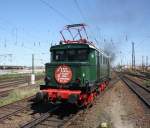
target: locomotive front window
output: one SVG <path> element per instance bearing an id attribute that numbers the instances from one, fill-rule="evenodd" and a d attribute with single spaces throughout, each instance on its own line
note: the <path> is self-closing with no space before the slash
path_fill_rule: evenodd
<path id="1" fill-rule="evenodd" d="M 80 49 L 82 50 L 78 50 L 77 56 L 78 54 L 77 59 L 82 61 L 83 60 L 84 61 L 88 59 L 88 51 L 85 49 Z"/>
<path id="2" fill-rule="evenodd" d="M 86 49 L 79 49 L 77 50 L 73 49 L 71 50 L 67 50 L 67 60 L 70 61 L 84 61 L 88 59 L 88 53 Z"/>
<path id="3" fill-rule="evenodd" d="M 54 53 L 53 60 L 58 61 L 64 61 L 66 57 L 65 56 L 65 51 L 61 50 L 62 51 L 55 51 Z"/>
<path id="4" fill-rule="evenodd" d="M 77 56 L 75 55 L 77 55 L 75 50 L 67 50 L 67 60 L 71 61 L 76 60 Z"/>
<path id="5" fill-rule="evenodd" d="M 59 50 L 53 51 L 53 55 L 52 53 L 53 57 L 53 60 L 56 61 L 84 61 L 88 60 L 88 50 L 86 49 L 71 49 L 67 50 Z"/>

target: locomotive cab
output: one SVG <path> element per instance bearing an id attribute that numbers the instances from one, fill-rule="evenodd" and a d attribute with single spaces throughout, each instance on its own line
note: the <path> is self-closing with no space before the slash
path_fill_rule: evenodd
<path id="1" fill-rule="evenodd" d="M 46 66 L 45 84 L 44 89 L 45 87 L 60 88 L 75 89 L 75 90 L 83 88 L 87 82 L 87 81 L 91 79 L 94 80 L 93 74 L 91 74 L 89 73 L 90 67 L 88 67 L 92 65 L 92 61 L 95 62 L 91 59 L 95 57 L 94 53 L 94 49 L 93 51 L 87 44 L 63 44 L 59 45 L 51 47 L 50 52 L 51 50 L 51 63 L 47 63 Z M 63 72 L 64 69 L 64 74 L 59 73 L 62 72 Z M 71 73 L 66 73 L 68 72 L 70 72 Z"/>

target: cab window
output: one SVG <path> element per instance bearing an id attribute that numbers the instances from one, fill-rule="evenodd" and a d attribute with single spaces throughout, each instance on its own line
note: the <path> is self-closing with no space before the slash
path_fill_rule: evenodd
<path id="1" fill-rule="evenodd" d="M 77 55 L 75 50 L 67 50 L 67 60 L 70 61 L 76 60 L 77 56 Z"/>
<path id="2" fill-rule="evenodd" d="M 77 56 L 77 60 L 88 60 L 88 51 L 85 49 L 81 49 L 83 50 L 78 50 Z"/>
<path id="3" fill-rule="evenodd" d="M 64 50 L 60 50 L 58 51 L 54 51 L 53 58 L 53 60 L 58 61 L 64 61 L 65 59 L 65 51 Z"/>
<path id="4" fill-rule="evenodd" d="M 70 49 L 68 50 L 57 50 L 52 52 L 52 55 L 53 61 L 84 61 L 88 60 L 88 50 L 86 49 Z"/>

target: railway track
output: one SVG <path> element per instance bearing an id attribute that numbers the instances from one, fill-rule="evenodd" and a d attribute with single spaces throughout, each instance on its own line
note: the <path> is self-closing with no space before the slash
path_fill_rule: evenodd
<path id="1" fill-rule="evenodd" d="M 131 78 L 128 76 L 124 76 L 127 78 L 131 81 L 139 86 L 142 86 L 140 87 L 146 90 L 148 90 L 149 93 L 150 91 L 150 90 L 149 86 L 144 85 L 142 81 L 142 83 L 137 81 L 131 77 Z M 138 78 L 141 79 L 143 80 L 143 78 Z"/>
<path id="2" fill-rule="evenodd" d="M 0 122 L 4 121 L 5 119 L 13 115 L 15 115 L 15 114 L 28 108 L 30 108 L 30 106 L 35 96 L 33 96 L 17 101 L 4 106 L 0 107 Z"/>
<path id="3" fill-rule="evenodd" d="M 1 80 L 0 83 L 0 89 L 2 88 L 9 87 L 7 86 L 17 84 L 24 83 L 29 83 L 30 81 L 30 77 L 23 77 L 19 78 L 11 79 L 5 80 Z M 35 80 L 38 80 L 43 79 L 43 76 L 37 76 Z"/>
<path id="4" fill-rule="evenodd" d="M 142 75 L 149 79 L 150 79 L 150 72 L 140 72 Z"/>
<path id="5" fill-rule="evenodd" d="M 32 128 L 34 127 L 39 128 L 43 127 L 41 128 L 66 128 L 71 124 L 72 124 L 74 120 L 80 116 L 84 115 L 85 112 L 86 114 L 86 110 L 87 112 L 90 106 L 86 109 L 79 109 L 73 106 L 72 108 L 68 106 L 67 108 L 65 103 L 64 105 L 58 106 L 57 106 L 53 108 L 49 111 L 45 113 L 39 117 L 35 119 L 34 119 L 27 123 L 21 126 L 21 128 Z M 118 78 L 114 80 L 109 84 L 113 85 L 121 79 Z M 101 95 L 98 96 L 100 96 L 104 94 L 103 92 Z M 109 87 L 107 88 L 109 88 L 113 87 L 111 86 Z M 96 100 L 98 97 L 95 100 L 95 104 L 96 102 Z"/>
<path id="6" fill-rule="evenodd" d="M 3 98 L 8 96 L 13 89 L 8 89 L 10 90 L 0 91 L 0 98 Z"/>
<path id="7" fill-rule="evenodd" d="M 20 88 L 19 89 L 27 87 L 28 83 L 22 83 L 25 85 L 19 86 L 21 83 L 15 86 L 13 86 L 9 89 L 0 91 L 0 98 L 3 98 L 9 95 L 11 91 L 12 91 L 16 88 Z"/>
<path id="8" fill-rule="evenodd" d="M 150 79 L 142 75 L 132 75 L 139 78 L 143 80 L 147 80 L 146 81 L 150 80 Z"/>
<path id="9" fill-rule="evenodd" d="M 31 117 L 33 120 L 38 118 L 45 114 L 46 113 L 53 108 L 53 105 L 48 103 L 49 104 L 40 104 L 36 102 L 35 103 L 34 97 L 36 96 L 32 96 L 32 97 L 27 98 L 8 105 L 6 105 L 2 107 L 0 107 L 0 127 L 1 127 L 5 126 L 3 127 L 9 128 L 10 126 L 16 128 L 14 127 L 19 127 L 23 124 L 28 122 Z"/>
<path id="10" fill-rule="evenodd" d="M 34 127 L 39 128 L 43 127 L 42 128 L 46 127 L 45 128 L 49 127 L 50 128 L 66 128 L 72 121 L 73 120 L 78 117 L 78 116 L 84 112 L 84 110 L 79 110 L 77 107 L 75 110 L 75 107 L 68 104 L 69 105 L 62 105 L 58 106 L 60 105 L 54 107 L 47 112 L 43 114 L 39 117 L 27 123 L 20 127 L 23 128 L 32 128 Z"/>
<path id="11" fill-rule="evenodd" d="M 145 87 L 130 79 L 122 75 L 120 75 L 121 80 L 136 94 L 148 107 L 149 109 L 150 107 L 150 90 L 149 89 Z"/>
<path id="12" fill-rule="evenodd" d="M 62 104 L 54 105 L 47 103 L 49 104 L 42 104 L 38 105 L 38 103 L 28 102 L 34 97 L 30 97 L 30 98 L 19 101 L 18 101 L 15 103 L 14 103 L 0 107 L 0 124 L 3 124 L 4 121 L 10 118 L 14 118 L 13 119 L 19 116 L 21 118 L 20 114 L 18 113 L 30 113 L 32 116 L 32 120 L 28 121 L 22 121 L 22 123 L 18 124 L 16 124 L 22 128 L 26 128 L 37 127 L 41 128 L 46 127 L 55 127 L 66 128 L 72 121 L 86 111 L 83 110 L 76 107 L 76 110 L 74 106 L 73 106 L 69 104 Z"/>
<path id="13" fill-rule="evenodd" d="M 22 77 L 18 78 L 12 78 L 8 79 L 0 80 L 0 85 L 2 85 L 4 83 L 16 81 L 20 80 L 24 80 L 25 78 L 24 76 L 24 78 Z M 28 78 L 26 78 L 26 79 L 27 79 Z"/>
<path id="14" fill-rule="evenodd" d="M 4 81 L 0 83 L 0 98 L 5 97 L 9 95 L 10 91 L 14 90 L 14 88 L 23 88 L 28 85 L 29 85 L 30 81 L 28 76 L 28 78 L 26 77 L 23 78 L 13 79 L 6 81 L 4 79 Z M 36 77 L 36 81 L 37 80 L 43 79 L 43 76 L 40 76 Z"/>
<path id="15" fill-rule="evenodd" d="M 10 82 L 0 83 L 0 89 L 6 88 L 11 86 L 15 87 L 13 86 L 18 86 L 19 84 L 30 83 L 28 81 L 24 79 L 19 79 L 21 80 L 18 80 Z"/>
<path id="16" fill-rule="evenodd" d="M 138 74 L 130 73 L 125 73 L 128 75 L 136 77 L 142 80 L 146 80 L 146 81 L 150 80 L 150 78 L 142 74 Z"/>
<path id="17" fill-rule="evenodd" d="M 17 127 L 28 128 L 34 127 L 41 128 L 48 127 L 52 128 L 57 127 L 62 128 L 67 128 L 67 126 L 68 126 L 73 123 L 73 122 L 76 118 L 81 117 L 88 111 L 88 109 L 84 110 L 83 109 L 79 109 L 76 107 L 71 105 L 67 105 L 66 103 L 63 104 L 53 105 L 49 103 L 41 104 L 35 103 L 31 101 L 31 102 L 29 101 L 33 98 L 29 98 L 28 100 L 26 99 L 19 102 L 4 106 L 5 107 L 0 107 L 0 126 L 4 126 L 9 127 L 11 123 L 12 128 L 13 127 Z M 110 82 L 111 85 L 115 84 L 119 79 L 113 80 L 115 81 Z M 19 119 L 21 120 L 16 123 L 12 123 L 15 122 L 17 122 L 15 121 Z M 100 94 L 102 95 L 106 92 L 104 92 Z M 107 89 L 112 87 L 113 86 L 108 87 Z M 24 117 L 24 116 L 28 118 L 27 119 L 25 118 Z"/>

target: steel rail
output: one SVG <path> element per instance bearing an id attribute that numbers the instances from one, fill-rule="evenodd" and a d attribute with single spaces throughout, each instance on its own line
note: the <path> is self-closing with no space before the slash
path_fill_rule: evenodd
<path id="1" fill-rule="evenodd" d="M 136 94 L 148 107 L 149 109 L 150 107 L 150 94 L 149 90 L 140 85 L 134 81 L 133 81 L 128 78 L 124 76 L 120 76 L 121 80 Z"/>
<path id="2" fill-rule="evenodd" d="M 0 89 L 6 88 L 10 86 L 16 86 L 20 84 L 29 83 L 25 80 L 18 80 L 20 81 L 15 81 L 7 83 L 5 83 L 2 85 L 0 85 Z"/>
<path id="3" fill-rule="evenodd" d="M 7 118 L 13 115 L 15 115 L 15 114 L 28 108 L 30 108 L 30 105 L 33 103 L 28 103 L 27 105 L 23 105 L 23 107 L 21 103 L 27 101 L 28 101 L 35 98 L 35 94 L 34 96 L 31 96 L 24 99 L 19 100 L 15 102 L 5 105 L 0 107 L 0 110 L 3 110 L 3 108 L 6 112 L 8 110 L 11 112 L 4 114 L 6 115 L 4 115 L 0 117 L 0 121 L 2 121 Z"/>
<path id="4" fill-rule="evenodd" d="M 138 83 L 130 78 L 129 78 L 125 76 L 124 77 L 128 79 L 134 83 L 138 86 L 139 86 L 145 90 L 146 91 L 150 93 L 150 89 L 147 87 L 145 87 L 145 86 Z"/>
<path id="5" fill-rule="evenodd" d="M 24 80 L 28 82 L 30 79 L 30 77 L 28 76 L 24 77 L 16 78 L 5 79 L 7 80 L 3 79 L 5 80 L 0 80 L 0 86 L 4 84 L 11 83 L 12 82 Z M 38 80 L 42 78 L 44 78 L 44 76 L 40 75 L 42 76 L 36 76 L 36 80 Z"/>
<path id="6" fill-rule="evenodd" d="M 7 96 L 9 93 L 9 92 L 13 90 L 13 89 L 18 87 L 19 88 L 26 87 L 24 86 L 20 86 L 18 85 L 25 84 L 29 84 L 29 81 L 26 79 L 22 80 L 24 79 L 19 79 L 19 81 L 15 80 L 17 81 L 7 82 L 8 83 L 4 82 L 2 86 L 2 83 L 0 83 L 0 98 L 3 97 Z M 38 76 L 36 80 L 38 80 L 42 78 L 42 76 L 39 77 Z M 10 88 L 8 89 L 6 91 L 6 89 L 4 88 Z M 10 86 L 11 88 L 8 87 Z M 5 89 L 5 90 L 1 90 L 4 89 Z"/>
<path id="7" fill-rule="evenodd" d="M 60 106 L 57 106 L 53 108 L 49 111 L 43 114 L 39 117 L 35 119 L 32 120 L 26 124 L 25 123 L 22 127 L 21 125 L 21 128 L 31 128 L 37 125 L 51 116 L 51 114 L 50 113 L 57 110 L 59 107 Z"/>
<path id="8" fill-rule="evenodd" d="M 7 79 L 9 78 L 5 79 L 0 79 L 0 83 L 3 83 L 11 81 L 15 81 L 25 79 L 29 78 L 27 77 L 19 77 L 17 78 L 11 78 Z"/>

